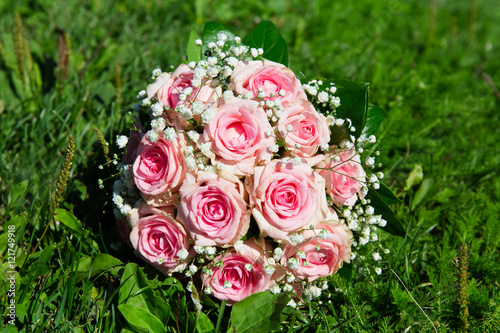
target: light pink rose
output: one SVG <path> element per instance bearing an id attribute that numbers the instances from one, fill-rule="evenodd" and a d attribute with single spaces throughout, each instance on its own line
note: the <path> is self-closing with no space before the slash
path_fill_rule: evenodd
<path id="1" fill-rule="evenodd" d="M 297 245 L 289 245 L 284 248 L 284 252 L 281 261 L 282 266 L 292 273 L 301 280 L 308 279 L 308 281 L 313 281 L 320 277 L 328 276 L 336 273 L 341 266 L 343 262 L 350 262 L 352 234 L 344 224 L 337 224 L 339 221 L 324 221 L 331 222 L 335 224 L 324 223 L 318 224 L 314 230 L 305 230 L 303 233 L 304 241 Z M 287 260 L 292 257 L 296 258 L 299 264 L 298 268 L 293 271 L 287 267 Z M 305 251 L 305 259 L 301 259 L 297 254 L 298 251 Z M 322 229 L 327 230 L 328 234 L 325 239 L 321 239 L 321 232 L 325 233 Z M 307 260 L 307 266 L 303 265 Z"/>
<path id="2" fill-rule="evenodd" d="M 133 165 L 133 171 L 134 181 L 139 190 L 146 195 L 157 195 L 167 191 L 172 192 L 176 192 L 184 180 L 185 174 L 185 169 L 184 158 L 182 154 L 181 147 L 184 138 L 179 134 L 176 139 L 171 141 L 165 140 L 161 134 L 160 137 L 155 143 L 151 143 L 146 136 L 143 137 L 139 146 L 137 153 L 137 157 Z"/>
<path id="3" fill-rule="evenodd" d="M 141 216 L 135 223 L 130 234 L 130 241 L 133 247 L 140 253 L 143 258 L 165 274 L 183 270 L 188 265 L 190 260 L 181 260 L 177 255 L 182 248 L 189 252 L 189 258 L 193 255 L 186 230 L 183 225 L 176 221 L 171 215 L 172 210 L 167 208 L 163 209 L 157 209 L 148 207 L 144 205 L 140 208 Z"/>
<path id="4" fill-rule="evenodd" d="M 324 219 L 327 213 L 327 205 L 324 187 L 324 179 L 315 173 L 305 160 L 299 165 L 294 165 L 290 162 L 286 164 L 281 161 L 273 160 L 268 165 L 256 167 L 254 177 L 246 177 L 246 186 L 250 196 L 252 214 L 258 223 L 261 233 L 276 239 L 283 239 L 290 233 L 317 224 Z"/>
<path id="5" fill-rule="evenodd" d="M 193 87 L 192 82 L 194 75 L 194 71 L 184 64 L 182 64 L 172 73 L 161 73 L 154 83 L 150 84 L 147 88 L 148 99 L 156 97 L 159 102 L 167 108 L 165 115 L 168 124 L 179 130 L 183 129 L 187 130 L 191 128 L 192 124 L 187 121 L 182 119 L 175 109 L 178 106 L 184 104 L 187 106 L 198 100 L 204 104 L 209 104 L 215 102 L 222 92 L 221 87 L 213 88 L 218 83 L 210 80 L 203 81 L 201 87 Z M 179 98 L 185 89 L 191 87 L 192 91 L 184 101 Z M 197 119 L 199 116 L 195 116 Z"/>
<path id="6" fill-rule="evenodd" d="M 186 103 L 191 103 L 195 101 L 200 101 L 206 104 L 210 101 L 217 98 L 214 95 L 215 91 L 212 87 L 211 82 L 207 82 L 201 87 L 192 87 L 192 81 L 194 74 L 193 70 L 189 68 L 186 64 L 182 64 L 172 73 L 163 73 L 157 78 L 155 82 L 147 87 L 148 98 L 156 97 L 159 102 L 171 109 L 175 109 L 176 106 Z M 194 88 L 192 92 L 185 101 L 180 100 L 179 95 L 188 87 Z"/>
<path id="7" fill-rule="evenodd" d="M 284 109 L 283 114 L 278 123 L 278 128 L 287 148 L 293 156 L 306 157 L 311 157 L 317 152 L 319 144 L 328 143 L 330 139 L 329 129 L 325 117 L 314 109 L 313 105 L 306 100 L 301 100 L 295 104 Z M 293 129 L 290 133 L 286 129 L 287 125 L 291 125 Z M 296 148 L 296 144 L 300 144 L 301 148 Z"/>
<path id="8" fill-rule="evenodd" d="M 253 239 L 244 243 L 241 251 L 237 253 L 234 249 L 223 255 L 214 258 L 214 262 L 222 260 L 222 266 L 220 267 L 213 265 L 211 269 L 213 273 L 212 275 L 202 274 L 204 288 L 210 287 L 214 296 L 221 300 L 226 300 L 229 306 L 245 298 L 251 294 L 267 290 L 273 285 L 275 280 L 272 275 L 266 274 L 263 269 L 268 264 L 267 259 L 263 251 L 271 249 L 261 237 L 258 242 Z M 230 284 L 230 287 L 224 288 L 224 284 L 227 280 Z M 250 271 L 244 266 L 251 263 L 252 267 Z"/>
<path id="9" fill-rule="evenodd" d="M 201 246 L 221 246 L 233 244 L 246 234 L 249 227 L 250 219 L 250 213 L 247 209 L 247 203 L 245 199 L 246 193 L 242 183 L 235 177 L 231 181 L 220 177 L 212 173 L 199 172 L 196 177 L 191 174 L 187 174 L 183 184 L 179 191 L 181 199 L 178 209 L 178 216 L 188 228 L 190 234 L 196 245 Z"/>
<path id="10" fill-rule="evenodd" d="M 307 99 L 303 90 L 293 71 L 281 64 L 266 60 L 261 61 L 241 61 L 235 66 L 231 77 L 230 88 L 238 94 L 243 94 L 252 93 L 254 99 L 258 99 L 259 89 L 260 87 L 266 96 L 265 100 L 274 100 L 279 99 L 283 107 L 287 106 L 300 99 Z M 280 93 L 283 89 L 284 95 L 281 97 Z M 275 97 L 268 97 L 272 94 Z"/>
<path id="11" fill-rule="evenodd" d="M 327 156 L 324 160 L 317 165 L 317 171 L 326 181 L 326 191 L 337 205 L 342 205 L 353 206 L 356 202 L 358 198 L 358 194 L 361 199 L 364 198 L 364 194 L 360 191 L 366 182 L 366 174 L 361 164 L 360 157 L 352 150 L 344 150 L 337 155 L 341 158 L 339 162 L 335 162 L 332 155 Z"/>
<path id="12" fill-rule="evenodd" d="M 226 171 L 242 177 L 243 176 L 252 173 L 255 165 L 267 163 L 272 157 L 272 153 L 268 148 L 275 143 L 273 136 L 267 136 L 265 132 L 273 130 L 264 111 L 256 101 L 233 98 L 220 107 L 214 118 L 205 126 L 202 141 L 210 143 L 210 151 L 208 156 L 212 158 L 212 163 L 215 165 L 219 163 L 224 164 Z"/>

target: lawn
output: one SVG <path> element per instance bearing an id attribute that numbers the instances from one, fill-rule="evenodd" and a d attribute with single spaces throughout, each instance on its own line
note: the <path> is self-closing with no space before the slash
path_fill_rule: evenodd
<path id="1" fill-rule="evenodd" d="M 0 3 L 0 133 L 0 240 L 0 308 L 6 332 L 123 332 L 136 331 L 123 317 L 125 288 L 141 299 L 164 298 L 153 312 L 168 332 L 211 332 L 220 318 L 223 332 L 229 323 L 230 307 L 222 315 L 218 304 L 205 299 L 202 315 L 198 315 L 189 294 L 176 278 L 167 278 L 144 264 L 120 240 L 114 220 L 111 200 L 114 166 L 106 161 L 116 150 L 115 135 L 127 133 L 134 120 L 132 113 L 137 93 L 149 83 L 152 69 L 159 67 L 167 70 L 185 60 L 186 41 L 193 26 L 200 34 L 206 21 L 218 21 L 242 37 L 262 20 L 272 20 L 288 43 L 290 66 L 301 77 L 345 78 L 370 83 L 372 102 L 385 110 L 386 116 L 376 135 L 384 180 L 403 202 L 391 206 L 406 229 L 406 238 L 383 233 L 380 242 L 392 252 L 384 257 L 385 271 L 379 276 L 356 271 L 350 281 L 335 276 L 333 295 L 318 306 L 284 310 L 278 332 L 500 332 L 500 111 L 500 5 L 497 0 L 441 1 L 398 0 L 378 1 L 283 0 L 238 2 L 225 0 L 147 1 L 65 1 L 37 0 Z M 8 324 L 11 262 L 15 264 L 15 327 Z M 57 206 L 70 213 L 62 224 L 53 218 Z M 74 153 L 66 184 L 63 162 Z M 105 140 L 110 144 L 108 158 L 102 144 Z M 67 146 L 73 136 L 74 148 Z"/>

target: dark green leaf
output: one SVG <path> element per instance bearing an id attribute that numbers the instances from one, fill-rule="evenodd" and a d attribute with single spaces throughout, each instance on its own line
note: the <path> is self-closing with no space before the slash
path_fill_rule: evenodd
<path id="1" fill-rule="evenodd" d="M 212 51 L 208 47 L 209 42 L 218 42 L 218 34 L 223 33 L 228 37 L 227 45 L 230 45 L 235 42 L 229 41 L 234 38 L 234 34 L 226 27 L 220 23 L 212 22 L 208 22 L 205 24 L 202 41 L 203 42 L 202 47 L 202 53 L 201 55 L 202 59 L 206 58 L 210 56 L 209 54 Z"/>
<path id="2" fill-rule="evenodd" d="M 346 281 L 350 281 L 352 278 L 353 271 L 353 267 L 352 263 L 346 263 L 344 262 L 342 267 L 338 270 L 337 274 L 338 274 L 343 277 Z"/>
<path id="3" fill-rule="evenodd" d="M 201 333 L 208 333 L 213 332 L 215 328 L 213 323 L 205 313 L 201 312 L 198 314 L 193 312 L 189 312 L 190 321 L 196 322 L 195 326 L 196 332 Z"/>
<path id="4" fill-rule="evenodd" d="M 195 29 L 192 29 L 188 40 L 186 52 L 188 62 L 195 61 L 193 62 L 198 62 L 201 60 L 201 56 L 202 48 L 201 46 L 196 45 L 195 41 L 200 38 L 198 34 L 196 33 Z"/>
<path id="5" fill-rule="evenodd" d="M 349 118 L 356 130 L 354 136 L 359 137 L 362 131 L 365 126 L 369 102 L 369 83 L 347 80 L 341 79 L 335 81 L 337 89 L 336 96 L 340 97 L 341 105 L 336 109 L 337 117 L 342 118 Z"/>
<path id="6" fill-rule="evenodd" d="M 362 135 L 365 135 L 365 137 L 369 137 L 370 135 L 374 134 L 385 116 L 385 112 L 379 107 L 375 105 L 371 104 L 369 104 L 364 129 L 363 127 Z"/>
<path id="7" fill-rule="evenodd" d="M 78 237 L 82 235 L 83 231 L 82 225 L 81 223 L 73 214 L 62 208 L 58 208 L 57 210 L 56 208 L 56 214 L 54 218 L 65 226 L 74 234 Z"/>
<path id="8" fill-rule="evenodd" d="M 120 260 L 110 255 L 102 253 L 100 253 L 91 257 L 87 257 L 87 256 L 80 258 L 76 271 L 83 277 L 87 277 L 88 276 L 92 277 L 97 275 L 111 268 L 123 264 Z"/>
<path id="9" fill-rule="evenodd" d="M 165 326 L 157 317 L 152 314 L 147 310 L 131 304 L 119 304 L 118 308 L 120 312 L 129 324 L 136 330 L 143 332 L 155 333 L 160 332 L 166 332 Z"/>
<path id="10" fill-rule="evenodd" d="M 381 214 L 383 218 L 387 221 L 387 225 L 384 227 L 382 229 L 392 234 L 403 237 L 406 233 L 400 221 L 395 217 L 394 213 L 391 209 L 378 194 L 374 191 L 369 191 L 366 198 L 371 200 L 370 205 L 374 207 L 376 213 Z"/>
<path id="11" fill-rule="evenodd" d="M 252 30 L 248 34 L 242 42 L 249 47 L 260 48 L 264 49 L 263 57 L 266 59 L 283 64 L 283 65 L 288 66 L 288 51 L 286 42 L 275 25 L 269 21 L 262 21 Z"/>
<path id="12" fill-rule="evenodd" d="M 288 303 L 290 299 L 286 293 L 282 293 L 274 295 L 267 291 L 251 295 L 234 305 L 231 314 L 231 332 L 236 332 L 240 333 L 249 332 L 269 332 L 274 329 L 277 328 L 281 321 L 281 313 Z"/>
<path id="13" fill-rule="evenodd" d="M 131 299 L 133 299 L 133 304 L 145 309 L 149 308 L 145 299 L 153 297 L 152 293 L 150 289 L 146 289 L 140 293 L 141 289 L 149 287 L 149 285 L 146 280 L 143 274 L 139 269 L 138 265 L 134 263 L 128 263 L 125 267 L 120 283 L 120 289 L 119 293 L 118 304 L 127 302 Z"/>
<path id="14" fill-rule="evenodd" d="M 29 180 L 25 180 L 12 186 L 9 197 L 9 204 L 11 205 L 16 204 L 19 199 L 24 198 L 25 195 L 28 190 Z"/>
<path id="15" fill-rule="evenodd" d="M 398 203 L 402 202 L 392 191 L 389 187 L 387 187 L 384 183 L 380 182 L 380 188 L 376 190 L 376 191 L 381 198 L 389 205 Z"/>

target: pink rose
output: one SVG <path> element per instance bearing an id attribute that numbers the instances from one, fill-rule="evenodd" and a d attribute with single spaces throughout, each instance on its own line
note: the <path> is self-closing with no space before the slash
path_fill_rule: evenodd
<path id="1" fill-rule="evenodd" d="M 187 121 L 182 119 L 179 114 L 175 109 L 177 106 L 185 104 L 190 105 L 197 100 L 205 104 L 215 102 L 222 92 L 220 87 L 213 89 L 213 81 L 202 81 L 200 87 L 194 87 L 192 82 L 194 75 L 194 71 L 184 64 L 182 64 L 172 73 L 162 73 L 153 84 L 150 84 L 147 88 L 148 99 L 155 97 L 162 105 L 167 107 L 166 116 L 167 123 L 179 130 L 184 129 L 186 130 L 191 128 L 192 124 Z M 192 89 L 191 93 L 187 95 L 185 100 L 181 100 L 180 95 L 184 92 L 186 88 Z M 199 116 L 195 116 L 197 119 Z"/>
<path id="2" fill-rule="evenodd" d="M 324 187 L 324 179 L 316 174 L 304 159 L 300 165 L 294 165 L 290 162 L 286 164 L 275 159 L 267 165 L 262 167 L 256 167 L 254 177 L 246 177 L 246 184 L 250 196 L 252 214 L 258 223 L 261 233 L 276 239 L 283 239 L 290 233 L 317 224 L 324 219 L 327 213 L 327 205 Z"/>
<path id="3" fill-rule="evenodd" d="M 254 99 L 258 99 L 259 88 L 261 88 L 266 97 L 265 100 L 272 100 L 279 99 L 283 107 L 286 106 L 299 99 L 307 99 L 300 83 L 294 75 L 293 71 L 281 64 L 266 60 L 261 61 L 240 61 L 235 67 L 232 73 L 230 85 L 230 89 L 234 90 L 238 94 L 252 93 Z M 283 91 L 284 95 L 279 94 Z M 272 93 L 273 97 L 269 97 Z"/>
<path id="4" fill-rule="evenodd" d="M 179 217 L 186 225 L 195 244 L 199 246 L 223 246 L 227 244 L 233 244 L 246 234 L 249 227 L 250 219 L 250 213 L 247 209 L 247 204 L 245 200 L 246 194 L 242 183 L 236 178 L 230 181 L 211 173 L 199 172 L 196 177 L 188 173 L 179 192 L 181 199 L 180 204 L 178 209 Z"/>
<path id="5" fill-rule="evenodd" d="M 359 193 L 360 199 L 364 198 L 364 195 L 361 190 L 366 182 L 366 174 L 361 164 L 360 157 L 352 150 L 344 150 L 337 155 L 341 158 L 339 162 L 335 162 L 332 155 L 327 157 L 317 165 L 318 169 L 317 171 L 326 181 L 326 191 L 337 205 L 342 205 L 353 206 L 356 202 L 358 198 L 357 194 Z"/>
<path id="6" fill-rule="evenodd" d="M 291 155 L 302 157 L 311 157 L 316 153 L 320 144 L 328 143 L 330 139 L 329 129 L 325 117 L 314 109 L 313 105 L 306 100 L 301 100 L 296 104 L 284 109 L 283 114 L 278 123 L 278 128 L 288 150 L 294 154 Z M 286 128 L 289 124 L 292 126 L 292 131 L 288 132 Z M 296 148 L 296 144 L 300 144 L 300 148 Z"/>
<path id="7" fill-rule="evenodd" d="M 268 290 L 274 283 L 273 275 L 266 274 L 263 268 L 268 265 L 264 250 L 271 250 L 261 237 L 258 242 L 252 238 L 252 240 L 245 242 L 241 250 L 237 253 L 234 249 L 225 254 L 215 258 L 213 262 L 222 261 L 222 267 L 212 265 L 212 275 L 202 274 L 202 279 L 204 284 L 204 288 L 211 288 L 212 294 L 217 298 L 221 300 L 226 300 L 229 306 L 241 300 L 254 293 Z M 246 265 L 251 265 L 251 270 L 247 269 Z"/>
<path id="8" fill-rule="evenodd" d="M 185 176 L 185 169 L 184 158 L 180 147 L 184 138 L 178 135 L 176 139 L 169 141 L 165 139 L 161 136 L 155 143 L 151 143 L 146 136 L 143 137 L 139 146 L 137 153 L 138 155 L 133 165 L 133 171 L 134 181 L 139 190 L 147 195 L 157 195 L 166 191 L 175 192 L 180 187 Z"/>
<path id="9" fill-rule="evenodd" d="M 204 85 L 200 87 L 193 87 L 192 82 L 194 75 L 194 71 L 184 64 L 182 64 L 172 73 L 163 73 L 157 78 L 155 82 L 147 87 L 148 98 L 156 97 L 159 102 L 171 109 L 175 109 L 176 106 L 187 102 L 191 103 L 195 101 L 200 101 L 206 104 L 214 98 L 215 91 L 211 86 L 210 82 L 204 82 Z M 179 97 L 187 87 L 193 88 L 192 92 L 185 101 L 181 100 Z"/>
<path id="10" fill-rule="evenodd" d="M 194 254 L 190 250 L 189 238 L 188 237 L 185 228 L 168 213 L 168 208 L 162 210 L 148 207 L 143 205 L 140 209 L 142 217 L 137 220 L 134 225 L 130 234 L 130 241 L 135 249 L 140 253 L 143 258 L 165 274 L 183 270 L 188 264 L 190 260 L 181 260 L 178 255 L 179 251 L 184 250 L 188 251 L 190 257 Z"/>
<path id="11" fill-rule="evenodd" d="M 273 136 L 266 136 L 266 131 L 272 131 L 272 128 L 263 109 L 259 105 L 256 101 L 233 98 L 222 105 L 211 121 L 205 126 L 203 136 L 203 141 L 210 144 L 210 151 L 207 156 L 211 157 L 214 165 L 220 163 L 225 166 L 226 171 L 237 175 L 242 176 L 252 173 L 254 166 L 260 163 L 267 163 L 272 157 L 272 153 L 268 148 L 275 143 Z"/>
<path id="12" fill-rule="evenodd" d="M 308 279 L 308 281 L 313 281 L 318 278 L 328 276 L 336 273 L 341 266 L 343 261 L 349 263 L 350 259 L 352 238 L 352 234 L 344 224 L 332 224 L 321 223 L 316 226 L 315 230 L 305 230 L 303 233 L 304 241 L 297 245 L 289 245 L 285 247 L 281 261 L 282 266 L 292 273 L 301 280 Z M 289 258 L 296 258 L 299 268 L 292 270 L 287 267 L 287 263 Z M 305 256 L 305 259 L 300 258 L 297 252 L 302 251 Z M 333 222 L 338 223 L 338 221 Z"/>

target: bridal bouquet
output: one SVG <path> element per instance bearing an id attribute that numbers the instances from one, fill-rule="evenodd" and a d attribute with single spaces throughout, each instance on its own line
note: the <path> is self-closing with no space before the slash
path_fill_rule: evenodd
<path id="1" fill-rule="evenodd" d="M 118 167 L 120 173 L 114 184 L 113 201 L 121 232 L 143 260 L 167 275 L 177 274 L 188 278 L 186 288 L 191 291 L 199 290 L 231 305 L 257 292 L 288 293 L 291 306 L 318 298 L 329 286 L 328 278 L 344 266 L 357 274 L 381 274 L 381 261 L 385 250 L 378 243 L 379 228 L 397 234 L 405 233 L 388 205 L 398 200 L 381 181 L 383 174 L 377 171 L 376 156 L 380 153 L 369 149 L 376 140 L 374 133 L 384 115 L 382 110 L 369 104 L 369 85 L 361 82 L 320 78 L 305 81 L 288 67 L 287 45 L 271 22 L 262 22 L 243 39 L 216 23 L 207 23 L 202 39 L 192 31 L 187 48 L 187 61 L 168 72 L 154 68 L 151 83 L 138 93 L 137 120 L 128 136 L 118 136 L 116 143 L 124 151 Z M 365 267 L 352 264 L 369 258 L 373 262 Z M 371 243 L 370 252 L 362 250 Z"/>

